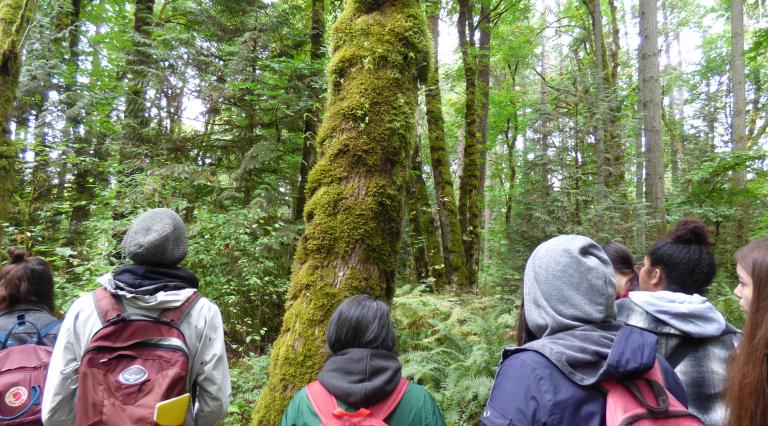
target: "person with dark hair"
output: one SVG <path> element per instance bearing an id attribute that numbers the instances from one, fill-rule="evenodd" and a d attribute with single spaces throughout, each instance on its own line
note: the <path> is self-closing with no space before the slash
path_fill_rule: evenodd
<path id="1" fill-rule="evenodd" d="M 617 242 L 610 242 L 602 247 L 611 262 L 614 270 L 616 282 L 616 299 L 624 298 L 628 296 L 629 292 L 637 289 L 639 282 L 634 256 L 626 246 Z"/>
<path id="2" fill-rule="evenodd" d="M 323 424 L 324 416 L 332 416 L 337 418 L 363 416 L 370 411 L 376 413 L 378 408 L 391 403 L 392 407 L 387 415 L 381 419 L 391 426 L 444 426 L 444 421 L 441 412 L 431 396 L 423 387 L 402 378 L 400 362 L 394 353 L 396 337 L 387 304 L 368 295 L 356 295 L 344 300 L 331 317 L 326 334 L 326 345 L 331 354 L 318 375 L 318 380 L 301 389 L 292 399 L 281 420 L 281 426 L 315 426 Z M 327 406 L 317 407 L 322 397 L 337 409 L 327 410 Z M 399 401 L 392 397 L 397 394 Z"/>
<path id="3" fill-rule="evenodd" d="M 738 284 L 734 291 L 740 302 L 740 308 L 748 314 L 743 336 L 738 349 L 729 364 L 726 388 L 726 403 L 729 413 L 728 425 L 733 426 L 764 424 L 768 416 L 768 364 L 765 357 L 768 351 L 768 289 L 768 237 L 748 243 L 734 254 L 737 265 Z"/>
<path id="4" fill-rule="evenodd" d="M 166 208 L 155 208 L 142 213 L 131 224 L 122 241 L 122 252 L 131 262 L 99 278 L 99 288 L 75 300 L 65 316 L 58 341 L 53 351 L 42 401 L 42 415 L 45 425 L 62 426 L 93 424 L 129 425 L 131 419 L 142 419 L 134 424 L 150 424 L 157 403 L 168 399 L 166 393 L 176 397 L 188 391 L 191 395 L 184 425 L 216 425 L 226 415 L 231 389 L 221 314 L 214 302 L 198 294 L 198 279 L 192 271 L 179 267 L 189 251 L 186 225 L 174 211 Z M 108 342 L 111 346 L 91 346 L 93 340 Z M 157 329 L 172 330 L 173 334 L 156 335 Z M 105 354 L 102 359 L 94 358 L 93 354 Z"/>
<path id="5" fill-rule="evenodd" d="M 699 219 L 682 219 L 665 237 L 654 244 L 644 259 L 644 265 L 639 273 L 639 290 L 631 292 L 627 298 L 617 301 L 618 320 L 656 334 L 659 339 L 658 351 L 669 361 L 687 389 L 691 410 L 709 425 L 722 425 L 726 420 L 726 408 L 722 397 L 726 376 L 726 366 L 728 358 L 738 342 L 740 332 L 727 322 L 705 296 L 716 272 L 716 266 L 709 234 L 706 225 Z"/>
<path id="6" fill-rule="evenodd" d="M 42 344 L 53 347 L 58 336 L 60 325 L 53 315 L 54 309 L 54 282 L 51 269 L 46 261 L 38 257 L 26 257 L 24 250 L 14 247 L 10 247 L 7 252 L 10 258 L 9 262 L 0 269 L 0 331 L 3 335 L 17 324 L 21 314 L 28 323 L 16 327 L 11 334 L 9 340 L 12 344 L 19 345 L 34 342 L 37 338 L 37 331 L 42 329 Z"/>
<path id="7" fill-rule="evenodd" d="M 587 237 L 576 235 L 562 235 L 540 244 L 528 259 L 521 288 L 523 303 L 518 332 L 519 347 L 505 349 L 481 422 L 482 426 L 535 425 L 562 426 L 604 426 L 607 418 L 607 398 L 603 384 L 607 381 L 635 378 L 641 373 L 658 370 L 669 394 L 682 404 L 686 404 L 685 390 L 669 365 L 656 354 L 657 338 L 652 334 L 634 327 L 627 327 L 616 321 L 614 308 L 615 292 L 614 272 L 609 259 L 599 245 Z"/>

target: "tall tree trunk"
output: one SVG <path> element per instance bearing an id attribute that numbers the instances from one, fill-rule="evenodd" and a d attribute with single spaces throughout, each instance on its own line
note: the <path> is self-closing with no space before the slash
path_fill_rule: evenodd
<path id="1" fill-rule="evenodd" d="M 306 186 L 309 172 L 317 161 L 317 150 L 315 146 L 315 141 L 321 113 L 320 92 L 317 87 L 311 87 L 310 92 L 311 100 L 311 106 L 304 116 L 304 131 L 302 151 L 302 161 L 300 167 L 300 176 L 293 216 L 295 221 L 301 220 L 306 200 Z M 312 0 L 310 46 L 310 60 L 319 75 L 322 70 L 323 55 L 322 48 L 325 31 L 325 0 Z"/>
<path id="2" fill-rule="evenodd" d="M 473 54 L 474 48 L 472 5 L 470 0 L 459 0 L 458 26 L 459 46 L 461 51 L 465 76 L 465 130 L 464 161 L 459 193 L 459 219 L 464 235 L 463 239 L 467 268 L 468 286 L 473 289 L 477 287 L 480 250 L 480 200 L 481 196 L 480 177 L 480 149 L 478 139 L 477 84 L 477 70 L 476 61 Z"/>
<path id="3" fill-rule="evenodd" d="M 305 211 L 306 226 L 294 256 L 291 281 L 281 333 L 273 346 L 269 370 L 269 380 L 255 408 L 253 425 L 277 425 L 292 395 L 315 378 L 326 358 L 324 335 L 329 318 L 341 301 L 352 295 L 367 293 L 387 301 L 393 297 L 405 186 L 408 178 L 410 151 L 416 135 L 415 111 L 418 97 L 417 82 L 426 80 L 430 58 L 430 42 L 424 13 L 416 0 L 386 0 L 382 2 L 348 0 L 332 31 L 332 58 L 328 68 L 328 105 L 317 139 L 322 155 L 309 175 Z"/>
<path id="4" fill-rule="evenodd" d="M 411 243 L 413 247 L 414 254 L 420 262 L 415 262 L 418 277 L 420 281 L 428 278 L 432 280 L 432 290 L 438 291 L 445 288 L 447 284 L 443 257 L 438 236 L 439 234 L 434 222 L 426 185 L 422 171 L 423 167 L 420 155 L 420 145 L 417 141 L 412 151 L 411 162 L 411 172 L 407 198 L 409 204 L 408 208 L 410 219 L 409 223 L 412 231 Z"/>
<path id="5" fill-rule="evenodd" d="M 745 152 L 747 148 L 746 123 L 745 67 L 744 54 L 744 19 L 743 0 L 730 0 L 731 12 L 731 62 L 730 70 L 731 88 L 733 96 L 733 107 L 731 123 L 732 129 L 732 146 L 734 152 Z M 748 219 L 750 204 L 742 201 L 739 216 L 735 224 L 736 230 L 735 236 L 736 240 L 736 246 L 740 246 L 746 243 Z M 746 187 L 747 179 L 746 170 L 739 170 L 734 172 L 733 180 L 734 186 L 738 189 Z M 759 92 L 754 95 L 759 97 Z"/>
<path id="6" fill-rule="evenodd" d="M 507 164 L 508 172 L 505 202 L 505 220 L 506 230 L 505 234 L 509 247 L 513 247 L 513 228 L 512 224 L 513 218 L 513 209 L 514 193 L 516 178 L 516 165 L 515 146 L 519 131 L 519 109 L 517 101 L 517 74 L 519 67 L 519 61 L 516 61 L 514 67 L 509 66 L 510 74 L 512 85 L 511 89 L 513 93 L 511 117 L 507 121 L 507 127 L 505 133 L 505 138 L 507 150 Z"/>
<path id="7" fill-rule="evenodd" d="M 490 65 L 491 19 L 488 4 L 489 0 L 481 0 L 480 15 L 478 23 L 479 32 L 477 65 L 478 91 L 478 105 L 479 153 L 479 184 L 478 209 L 483 212 L 483 219 L 482 232 L 478 237 L 487 232 L 487 227 L 490 214 L 485 202 L 485 192 L 487 168 L 488 130 L 489 110 L 490 104 L 489 100 L 490 90 Z M 483 249 L 478 256 L 478 274 L 479 267 L 487 253 L 487 234 L 482 243 Z"/>
<path id="8" fill-rule="evenodd" d="M 657 11 L 657 0 L 640 0 L 640 26 L 639 75 L 641 91 L 640 96 L 643 109 L 645 145 L 645 198 L 650 208 L 650 214 L 653 224 L 654 237 L 661 234 L 665 227 L 664 170 L 661 125 L 661 91 L 659 75 L 659 61 Z"/>
<path id="9" fill-rule="evenodd" d="M 153 23 L 154 0 L 135 0 L 133 46 L 128 54 L 127 67 L 129 75 L 127 84 L 125 118 L 123 125 L 123 141 L 120 151 L 120 161 L 130 172 L 137 169 L 136 164 L 125 165 L 126 162 L 133 162 L 141 160 L 140 151 L 145 148 L 148 142 L 145 137 L 150 121 L 147 115 L 146 100 L 146 90 L 148 86 L 149 72 L 149 67 L 151 63 L 151 56 L 149 51 L 152 47 L 151 34 Z"/>
<path id="10" fill-rule="evenodd" d="M 673 69 L 671 53 L 671 43 L 672 45 L 668 0 L 662 0 L 661 5 L 663 21 L 664 51 L 666 63 L 664 70 L 671 84 L 667 88 L 667 106 L 664 112 L 664 119 L 665 127 L 669 133 L 670 173 L 672 181 L 675 182 L 680 178 L 680 165 L 682 154 L 681 144 L 678 123 L 677 115 L 676 99 L 677 89 L 670 75 Z"/>
<path id="11" fill-rule="evenodd" d="M 10 138 L 9 122 L 18 86 L 21 63 L 21 57 L 22 41 L 33 16 L 34 0 L 0 0 L 0 246 L 4 236 L 4 227 L 2 223 L 8 219 L 11 197 L 15 189 L 16 179 L 16 162 L 17 150 L 14 142 Z"/>
<path id="12" fill-rule="evenodd" d="M 71 6 L 68 30 L 68 44 L 67 77 L 65 85 L 64 103 L 68 111 L 65 128 L 69 134 L 76 160 L 73 183 L 73 197 L 74 203 L 70 220 L 69 236 L 71 240 L 76 240 L 82 237 L 79 228 L 80 224 L 87 219 L 89 212 L 89 203 L 92 199 L 94 194 L 93 183 L 89 184 L 93 160 L 88 158 L 90 154 L 90 145 L 85 137 L 81 136 L 82 127 L 84 123 L 84 115 L 78 106 L 78 99 L 83 96 L 78 80 L 80 52 L 78 46 L 80 39 L 80 22 L 81 0 L 71 0 Z"/>
<path id="13" fill-rule="evenodd" d="M 604 121 L 607 114 L 606 107 L 606 71 L 607 65 L 605 56 L 601 4 L 600 0 L 585 0 L 585 4 L 590 14 L 592 23 L 592 37 L 594 45 L 594 93 L 594 113 L 592 120 L 597 156 L 597 170 L 596 203 L 598 207 L 598 214 L 602 213 L 607 192 L 606 177 L 607 162 L 606 162 Z"/>
<path id="14" fill-rule="evenodd" d="M 438 47 L 440 2 L 436 0 L 427 3 L 428 23 L 431 31 L 433 44 L 432 63 L 425 93 L 425 99 L 431 162 L 439 217 L 441 224 L 441 235 L 447 275 L 451 284 L 455 288 L 467 288 L 467 270 L 461 231 L 455 198 L 455 194 L 448 155 L 446 149 L 444 123 L 439 76 Z"/>

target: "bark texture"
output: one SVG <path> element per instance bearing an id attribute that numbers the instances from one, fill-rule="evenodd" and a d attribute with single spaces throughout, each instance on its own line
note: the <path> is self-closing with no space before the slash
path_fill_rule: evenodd
<path id="1" fill-rule="evenodd" d="M 470 0 L 459 0 L 458 26 L 459 46 L 461 51 L 465 76 L 465 130 L 464 159 L 459 191 L 459 203 L 458 208 L 460 224 L 464 234 L 463 238 L 467 269 L 467 281 L 470 288 L 477 288 L 480 251 L 480 212 L 481 206 L 480 167 L 481 157 L 480 153 L 477 103 L 477 67 L 473 52 L 475 48 L 474 43 L 473 31 L 472 5 Z"/>
<path id="2" fill-rule="evenodd" d="M 433 47 L 432 63 L 425 92 L 425 99 L 431 160 L 438 210 L 446 271 L 451 284 L 455 288 L 467 288 L 466 262 L 457 210 L 453 181 L 451 174 L 449 158 L 446 150 L 444 120 L 443 116 L 437 53 L 438 52 L 439 18 L 440 5 L 433 3 L 428 4 L 428 21 L 432 35 Z"/>
<path id="3" fill-rule="evenodd" d="M 331 60 L 328 66 L 328 103 L 317 141 L 322 156 L 309 175 L 307 190 L 308 199 L 304 212 L 306 225 L 293 261 L 291 281 L 281 332 L 273 347 L 269 370 L 269 380 L 254 411 L 253 425 L 276 425 L 294 393 L 315 378 L 325 359 L 324 338 L 327 321 L 342 299 L 364 292 L 387 301 L 393 297 L 403 210 L 403 197 L 409 174 L 411 148 L 416 135 L 415 114 L 418 93 L 417 82 L 426 80 L 430 57 L 430 42 L 424 13 L 416 0 L 347 0 L 343 12 L 331 31 Z"/>
<path id="4" fill-rule="evenodd" d="M 744 13 L 742 0 L 730 0 L 731 14 L 731 41 L 732 45 L 730 70 L 731 88 L 733 96 L 732 129 L 732 145 L 734 151 L 746 151 L 747 147 L 746 126 L 745 73 L 744 48 Z M 746 170 L 734 172 L 734 184 L 739 188 L 746 186 Z"/>
<path id="5" fill-rule="evenodd" d="M 439 291 L 447 286 L 444 262 L 439 239 L 439 233 L 433 219 L 432 209 L 422 171 L 423 167 L 420 154 L 420 147 L 418 143 L 413 146 L 411 161 L 411 172 L 408 195 L 408 202 L 409 222 L 411 230 L 411 244 L 413 248 L 414 264 L 419 281 L 429 279 L 431 283 L 431 289 Z"/>
<path id="6" fill-rule="evenodd" d="M 665 226 L 664 173 L 661 120 L 662 101 L 659 74 L 659 58 L 657 12 L 657 0 L 640 0 L 640 43 L 639 54 L 640 96 L 642 105 L 643 115 L 645 146 L 645 201 L 649 205 L 651 218 L 654 222 L 651 228 L 655 233 L 654 237 L 662 233 Z"/>
<path id="7" fill-rule="evenodd" d="M 21 46 L 24 36 L 33 16 L 34 0 L 0 0 L 0 242 L 4 235 L 4 227 L 1 223 L 7 220 L 10 207 L 10 199 L 15 187 L 16 176 L 15 169 L 15 161 L 17 154 L 16 146 L 10 137 L 9 121 L 18 86 L 21 63 Z"/>

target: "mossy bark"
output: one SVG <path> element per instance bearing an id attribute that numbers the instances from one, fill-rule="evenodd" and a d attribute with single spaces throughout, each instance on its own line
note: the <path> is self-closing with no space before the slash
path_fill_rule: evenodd
<path id="1" fill-rule="evenodd" d="M 439 233 L 433 219 L 432 210 L 422 170 L 423 165 L 421 160 L 419 143 L 416 143 L 412 151 L 411 162 L 411 177 L 407 196 L 408 202 L 409 222 L 411 230 L 411 243 L 414 255 L 414 262 L 419 280 L 431 279 L 431 290 L 441 290 L 447 286 L 447 281 L 444 262 L 438 237 Z"/>
<path id="2" fill-rule="evenodd" d="M 439 216 L 441 224 L 441 233 L 446 270 L 451 285 L 455 288 L 467 288 L 467 276 L 466 263 L 457 209 L 449 159 L 446 149 L 444 121 L 442 107 L 437 53 L 438 47 L 440 1 L 428 2 L 428 21 L 432 35 L 433 45 L 432 67 L 430 69 L 425 98 L 431 161 Z"/>
<path id="3" fill-rule="evenodd" d="M 480 166 L 480 150 L 478 132 L 477 91 L 477 70 L 476 61 L 473 54 L 474 46 L 472 8 L 471 0 L 459 0 L 458 26 L 459 44 L 462 55 L 465 78 L 465 129 L 464 162 L 459 191 L 459 203 L 458 208 L 460 225 L 463 231 L 463 239 L 467 270 L 467 283 L 470 288 L 477 288 L 480 251 L 480 211 L 481 207 Z"/>
<path id="4" fill-rule="evenodd" d="M 410 150 L 415 138 L 415 111 L 418 93 L 417 82 L 426 80 L 430 57 L 430 45 L 424 14 L 416 0 L 347 0 L 343 12 L 332 29 L 331 44 L 332 57 L 328 67 L 328 105 L 316 140 L 322 156 L 310 173 L 307 188 L 308 199 L 304 211 L 306 226 L 294 257 L 291 281 L 281 333 L 273 347 L 269 370 L 269 380 L 254 411 L 253 425 L 276 425 L 294 393 L 315 378 L 326 358 L 324 335 L 329 317 L 342 300 L 355 294 L 366 293 L 385 300 L 391 300 L 394 290 L 404 193 L 408 178 Z"/>
<path id="5" fill-rule="evenodd" d="M 15 168 L 15 160 L 18 153 L 15 144 L 10 138 L 9 121 L 18 86 L 21 63 L 21 46 L 24 36 L 33 16 L 34 0 L 0 0 L 0 242 L 5 234 L 2 223 L 8 219 L 11 196 L 15 188 L 16 177 Z"/>
<path id="6" fill-rule="evenodd" d="M 304 115 L 304 131 L 302 153 L 302 161 L 300 167 L 300 176 L 294 212 L 294 221 L 303 219 L 303 211 L 306 200 L 306 186 L 309 173 L 317 161 L 317 150 L 315 144 L 316 136 L 320 121 L 321 110 L 320 105 L 320 93 L 310 82 L 310 94 L 312 98 L 312 105 Z M 324 55 L 322 49 L 325 32 L 325 0 L 312 0 L 310 39 L 310 60 L 313 66 L 317 68 L 319 75 L 321 68 L 321 61 Z"/>

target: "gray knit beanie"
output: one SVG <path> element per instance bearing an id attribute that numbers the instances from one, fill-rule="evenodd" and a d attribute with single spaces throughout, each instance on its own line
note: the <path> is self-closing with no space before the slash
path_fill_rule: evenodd
<path id="1" fill-rule="evenodd" d="M 172 210 L 165 208 L 157 208 L 145 212 L 135 219 L 126 233 L 122 242 L 123 254 L 135 263 L 159 266 L 176 266 L 187 256 L 188 244 L 186 229 L 182 219 Z"/>
<path id="2" fill-rule="evenodd" d="M 599 245 L 587 237 L 576 235 L 561 235 L 543 243 L 534 250 L 527 263 L 524 275 L 524 304 L 526 320 L 531 331 L 539 338 L 587 325 L 614 321 L 615 278 L 612 266 L 607 256 Z"/>

